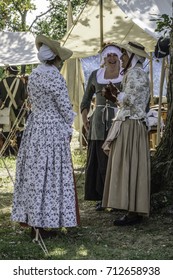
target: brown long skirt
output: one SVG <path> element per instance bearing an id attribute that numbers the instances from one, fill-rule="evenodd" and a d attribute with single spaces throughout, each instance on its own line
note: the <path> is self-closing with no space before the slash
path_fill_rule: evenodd
<path id="1" fill-rule="evenodd" d="M 149 215 L 150 205 L 150 161 L 149 148 L 148 135 L 147 130 L 145 125 L 142 121 L 138 120 L 130 120 L 128 119 L 122 123 L 120 133 L 116 139 L 112 143 L 110 149 L 105 182 L 103 198 L 103 207 L 109 207 L 117 209 L 122 209 L 143 214 Z"/>

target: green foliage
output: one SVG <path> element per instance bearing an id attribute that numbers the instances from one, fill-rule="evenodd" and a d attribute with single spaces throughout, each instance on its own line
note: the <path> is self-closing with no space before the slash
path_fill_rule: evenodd
<path id="1" fill-rule="evenodd" d="M 1 9 L 0 18 L 0 30 L 17 31 L 31 31 L 37 34 L 44 34 L 51 37 L 55 39 L 61 39 L 67 31 L 67 10 L 68 0 L 49 0 L 48 3 L 49 3 L 48 10 L 44 13 L 36 17 L 31 26 L 27 25 L 26 20 L 27 13 L 31 11 L 36 9 L 36 7 L 31 0 L 0 0 L 0 11 Z M 87 0 L 71 0 L 74 19 L 81 10 L 85 4 L 86 4 Z"/>
<path id="2" fill-rule="evenodd" d="M 0 12 L 1 10 L 0 15 L 0 30 L 4 30 L 3 29 L 8 27 L 10 18 L 11 17 L 11 13 L 14 12 L 12 5 L 12 0 L 8 0 L 4 1 L 5 0 L 0 0 Z"/>
<path id="3" fill-rule="evenodd" d="M 34 24 L 34 32 L 37 34 L 43 34 L 59 40 L 63 37 L 67 30 L 67 7 L 68 1 L 66 0 L 58 1 L 54 0 L 50 0 L 50 6 L 49 4 L 50 13 L 49 13 L 37 20 L 36 24 Z M 87 1 L 85 0 L 72 0 L 71 3 L 72 5 L 73 15 L 74 19 L 79 13 Z"/>
<path id="4" fill-rule="evenodd" d="M 0 0 L 0 7 L 1 11 L 0 18 L 0 30 L 4 30 L 5 29 L 9 31 L 24 31 L 28 29 L 28 27 L 26 24 L 26 16 L 29 11 L 37 9 L 36 8 L 36 7 L 32 2 L 31 0 L 5 0 L 7 1 Z"/>
<path id="5" fill-rule="evenodd" d="M 169 17 L 167 14 L 164 14 L 160 15 L 157 19 L 153 19 L 150 21 L 156 21 L 157 27 L 155 30 L 156 32 L 160 32 L 164 31 L 164 33 L 166 33 L 170 32 L 173 27 L 173 17 Z"/>
<path id="6" fill-rule="evenodd" d="M 4 74 L 4 70 L 1 66 L 0 68 L 0 80 L 3 78 Z"/>

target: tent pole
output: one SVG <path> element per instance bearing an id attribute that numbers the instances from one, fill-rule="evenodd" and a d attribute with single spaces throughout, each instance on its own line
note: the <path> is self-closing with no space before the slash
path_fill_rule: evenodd
<path id="1" fill-rule="evenodd" d="M 80 148 L 80 152 L 82 152 L 82 124 L 83 126 L 82 118 L 80 110 L 80 106 L 82 99 L 80 93 L 79 96 L 79 101 L 78 99 L 79 105 L 78 110 L 79 126 L 79 140 Z M 77 80 L 77 91 L 80 92 L 80 85 L 79 87 L 80 81 L 80 62 L 79 58 L 77 59 L 76 60 L 76 76 L 78 77 Z"/>
<path id="2" fill-rule="evenodd" d="M 169 77 L 169 65 L 168 56 L 166 56 L 165 59 L 166 64 L 165 67 L 165 72 L 166 74 L 165 73 L 166 81 L 166 85 L 168 85 Z"/>
<path id="3" fill-rule="evenodd" d="M 73 24 L 73 16 L 71 2 L 70 0 L 67 0 L 67 6 L 68 4 L 67 9 L 67 31 L 69 31 Z"/>
<path id="4" fill-rule="evenodd" d="M 159 100 L 158 116 L 157 132 L 157 147 L 160 141 L 160 130 L 161 114 L 162 99 L 163 87 L 165 75 L 165 58 L 163 58 L 162 61 L 161 75 L 160 84 Z"/>
<path id="5" fill-rule="evenodd" d="M 154 98 L 153 89 L 153 66 L 152 55 L 152 51 L 150 54 L 151 59 L 150 60 L 150 89 L 151 101 L 150 102 L 152 107 L 154 104 L 154 100 L 153 96 Z"/>
<path id="6" fill-rule="evenodd" d="M 103 45 L 103 0 L 100 0 L 100 49 L 102 49 Z"/>

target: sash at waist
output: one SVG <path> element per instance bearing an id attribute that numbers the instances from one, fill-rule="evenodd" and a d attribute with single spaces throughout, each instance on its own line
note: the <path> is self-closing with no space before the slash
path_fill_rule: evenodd
<path id="1" fill-rule="evenodd" d="M 104 105 L 96 105 L 96 107 L 100 107 L 104 108 L 101 110 L 102 114 L 102 122 L 104 125 L 105 121 L 107 122 L 109 118 L 109 112 L 108 108 L 115 110 L 117 108 L 115 107 L 110 106 L 110 104 L 106 104 Z M 106 131 L 108 128 L 106 124 L 106 126 Z"/>

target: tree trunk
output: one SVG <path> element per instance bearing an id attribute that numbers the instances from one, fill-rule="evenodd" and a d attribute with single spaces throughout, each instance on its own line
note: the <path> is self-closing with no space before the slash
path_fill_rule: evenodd
<path id="1" fill-rule="evenodd" d="M 168 189 L 173 188 L 173 29 L 172 27 L 170 34 L 170 56 L 169 77 L 167 95 L 168 106 L 168 110 L 166 122 L 165 131 L 160 143 L 157 148 L 155 155 L 152 157 L 151 162 L 151 189 L 153 193 L 156 192 Z"/>

